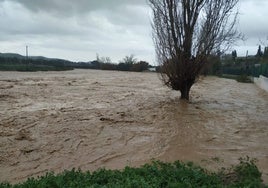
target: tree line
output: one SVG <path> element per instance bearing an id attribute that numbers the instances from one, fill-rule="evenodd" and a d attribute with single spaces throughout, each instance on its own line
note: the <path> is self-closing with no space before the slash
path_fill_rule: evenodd
<path id="1" fill-rule="evenodd" d="M 0 70 L 5 71 L 55 71 L 68 70 L 72 70 L 76 68 L 87 69 L 112 70 L 127 71 L 131 71 L 140 72 L 148 70 L 149 67 L 151 67 L 148 62 L 144 61 L 139 61 L 133 56 L 135 55 L 126 56 L 117 64 L 113 63 L 109 57 L 101 57 L 97 56 L 96 60 L 89 62 L 74 62 L 66 60 L 60 59 L 40 57 L 27 57 L 16 54 L 0 54 Z"/>
<path id="2" fill-rule="evenodd" d="M 114 70 L 125 71 L 129 71 L 140 72 L 147 71 L 149 67 L 152 67 L 148 62 L 140 60 L 140 61 L 137 60 L 134 56 L 134 55 L 125 56 L 122 60 L 120 60 L 118 64 L 112 63 L 111 59 L 108 57 L 99 57 L 97 54 L 96 60 L 91 62 L 91 68 L 103 70 Z"/>

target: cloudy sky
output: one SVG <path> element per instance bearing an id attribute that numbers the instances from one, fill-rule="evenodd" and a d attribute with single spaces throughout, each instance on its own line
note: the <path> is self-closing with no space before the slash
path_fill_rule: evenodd
<path id="1" fill-rule="evenodd" d="M 76 61 L 90 61 L 95 59 L 97 53 L 100 56 L 110 57 L 113 62 L 117 62 L 127 55 L 134 54 L 137 59 L 147 61 L 154 65 L 154 47 L 151 37 L 150 10 L 145 0 L 0 0 L 0 52 L 9 52 L 25 54 L 25 46 L 29 45 L 29 55 L 38 55 L 61 58 Z M 239 6 L 240 18 L 238 26 L 239 30 L 245 35 L 246 41 L 238 43 L 233 49 L 237 49 L 239 55 L 245 55 L 247 50 L 253 55 L 257 52 L 257 46 L 262 42 L 268 45 L 268 0 L 240 0 Z"/>

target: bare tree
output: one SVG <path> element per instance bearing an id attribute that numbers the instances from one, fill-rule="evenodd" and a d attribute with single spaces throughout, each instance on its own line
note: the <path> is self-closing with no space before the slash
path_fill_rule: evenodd
<path id="1" fill-rule="evenodd" d="M 133 54 L 129 55 L 131 56 L 126 56 L 123 58 L 124 59 L 120 61 L 120 63 L 131 64 L 133 64 L 137 62 L 137 60 Z"/>
<path id="2" fill-rule="evenodd" d="M 157 59 L 161 69 L 161 77 L 165 85 L 181 92 L 181 98 L 184 99 L 189 100 L 189 93 L 192 86 L 195 82 L 206 62 L 208 57 L 212 52 L 224 47 L 227 48 L 240 36 L 235 27 L 237 20 L 237 10 L 234 9 L 239 0 L 149 0 L 149 5 L 151 6 L 153 14 L 152 26 L 153 30 L 153 37 L 155 45 Z"/>

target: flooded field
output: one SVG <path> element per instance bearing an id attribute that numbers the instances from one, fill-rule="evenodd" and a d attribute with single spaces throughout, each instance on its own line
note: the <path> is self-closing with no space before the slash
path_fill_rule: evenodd
<path id="1" fill-rule="evenodd" d="M 0 72 L 0 181 L 20 182 L 31 176 L 42 175 L 49 171 L 60 172 L 66 169 L 79 168 L 83 170 L 95 170 L 101 167 L 111 168 L 111 169 L 142 165 L 152 159 L 159 159 L 165 161 L 181 160 L 186 161 L 193 161 L 208 169 L 215 170 L 224 166 L 227 167 L 238 163 L 238 158 L 247 156 L 258 159 L 258 166 L 263 173 L 263 178 L 268 184 L 268 94 L 253 84 L 242 84 L 232 80 L 211 77 L 201 78 L 191 91 L 191 102 L 187 103 L 179 100 L 180 93 L 164 87 L 155 73 L 139 73 L 85 70 L 76 70 L 64 72 L 37 72 L 33 73 L 11 72 Z"/>

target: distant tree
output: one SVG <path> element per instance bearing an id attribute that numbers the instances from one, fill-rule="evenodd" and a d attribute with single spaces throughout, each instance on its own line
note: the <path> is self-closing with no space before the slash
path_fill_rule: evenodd
<path id="1" fill-rule="evenodd" d="M 234 50 L 232 52 L 232 57 L 234 61 L 236 60 L 237 56 L 237 52 L 238 51 Z"/>
<path id="2" fill-rule="evenodd" d="M 92 63 L 93 67 L 98 68 L 102 70 L 117 70 L 117 66 L 114 64 L 112 62 L 110 57 L 103 57 L 105 56 L 100 57 L 99 54 L 96 54 L 96 61 L 95 61 Z"/>
<path id="3" fill-rule="evenodd" d="M 263 55 L 263 53 L 261 49 L 261 45 L 259 45 L 257 52 L 256 57 L 262 57 Z"/>
<path id="4" fill-rule="evenodd" d="M 100 63 L 112 63 L 111 58 L 110 57 L 106 57 L 104 56 L 100 57 L 99 54 L 96 54 L 96 61 Z"/>
<path id="5" fill-rule="evenodd" d="M 153 12 L 152 28 L 153 26 L 153 38 L 155 45 L 156 53 L 158 62 L 161 68 L 161 77 L 164 84 L 173 89 L 181 91 L 181 99 L 189 100 L 190 89 L 206 64 L 207 59 L 212 52 L 223 47 L 229 47 L 240 36 L 237 32 L 235 28 L 237 17 L 237 13 L 234 9 L 238 2 L 238 0 L 148 0 Z"/>
<path id="6" fill-rule="evenodd" d="M 136 63 L 137 61 L 137 59 L 133 56 L 135 55 L 129 55 L 131 56 L 126 56 L 119 62 L 118 66 L 118 70 L 125 71 L 131 71 L 131 69 L 132 65 Z"/>
<path id="7" fill-rule="evenodd" d="M 101 57 L 100 60 L 101 63 L 110 63 L 108 64 L 112 63 L 111 58 L 109 57 Z"/>
<path id="8" fill-rule="evenodd" d="M 100 62 L 100 58 L 98 53 L 96 53 L 96 61 Z"/>
<path id="9" fill-rule="evenodd" d="M 126 56 L 119 62 L 122 63 L 129 64 L 133 64 L 137 62 L 137 60 L 132 53 L 130 56 Z"/>

